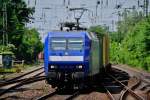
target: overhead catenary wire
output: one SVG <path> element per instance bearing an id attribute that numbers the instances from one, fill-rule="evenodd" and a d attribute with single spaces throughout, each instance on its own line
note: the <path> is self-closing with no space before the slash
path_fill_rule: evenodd
<path id="1" fill-rule="evenodd" d="M 107 15 L 107 11 L 105 12 L 103 11 L 107 10 L 108 10 L 108 12 L 111 12 L 113 10 L 120 10 L 121 13 L 124 6 L 125 7 L 126 7 L 128 3 L 126 3 L 131 1 L 129 0 L 99 0 L 89 1 L 91 0 L 87 1 L 89 0 L 86 1 L 92 4 L 89 5 L 84 2 L 85 7 L 88 9 L 89 9 L 94 12 L 94 14 L 93 14 L 90 12 L 91 13 L 90 16 L 87 16 L 90 14 L 84 15 L 89 17 L 87 19 L 81 19 L 85 21 L 89 20 L 88 24 L 89 22 L 92 25 L 96 25 L 96 24 L 98 25 L 103 24 L 103 19 L 107 17 L 107 19 L 110 14 L 108 14 Z M 52 26 L 56 25 L 60 21 L 65 21 L 65 20 L 69 21 L 73 21 L 73 13 L 70 13 L 67 9 L 71 8 L 72 7 L 79 6 L 74 4 L 78 4 L 80 3 L 75 3 L 73 2 L 78 2 L 78 0 L 77 1 L 71 0 L 61 0 L 61 2 L 58 2 L 58 0 L 56 0 L 56 4 L 55 2 L 50 2 L 55 0 L 44 0 L 49 3 L 45 3 L 41 1 L 35 0 L 33 0 L 33 1 L 32 4 L 36 6 L 36 9 L 39 9 L 45 6 L 45 7 L 47 6 L 52 8 L 52 12 L 53 11 L 55 12 L 51 14 L 52 13 L 47 13 L 47 11 L 43 11 L 46 12 L 45 15 L 45 21 L 47 21 L 47 18 L 50 18 Z M 98 8 L 97 9 L 97 14 L 95 14 L 95 8 L 96 3 L 94 2 L 99 1 L 100 1 L 100 4 Z M 141 2 L 142 4 L 144 0 L 135 0 L 135 4 L 136 2 L 140 2 L 136 4 L 136 7 L 140 5 L 141 5 Z M 114 9 L 116 5 L 123 8 L 118 9 Z M 55 16 L 54 15 L 58 17 L 54 18 L 51 18 L 51 16 Z M 83 3 L 82 2 L 83 0 L 80 0 L 83 5 Z M 113 16 L 114 19 L 117 18 Z M 114 20 L 115 22 L 115 24 L 117 20 Z M 109 22 L 112 23 L 112 20 Z M 55 22 L 57 19 L 57 23 Z M 34 1 L 36 2 L 34 3 L 33 3 Z M 30 2 L 31 3 L 31 1 L 29 0 Z M 113 24 L 108 24 L 111 25 Z M 39 6 L 40 4 L 40 8 Z M 79 5 L 81 6 L 83 6 L 81 5 Z M 117 16 L 116 14 L 115 16 Z M 91 3 L 92 2 L 94 3 Z M 48 16 L 50 17 L 47 17 Z"/>

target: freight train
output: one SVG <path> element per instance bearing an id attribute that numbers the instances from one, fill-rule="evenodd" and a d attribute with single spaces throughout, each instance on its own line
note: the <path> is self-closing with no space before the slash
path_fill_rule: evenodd
<path id="1" fill-rule="evenodd" d="M 49 32 L 45 40 L 44 49 L 44 66 L 46 78 L 46 81 L 54 87 L 61 87 L 65 85 L 68 86 L 72 85 L 71 86 L 75 85 L 77 86 L 81 86 L 81 83 L 87 84 L 91 83 L 105 71 L 105 66 L 110 63 L 109 62 L 108 56 L 109 48 L 108 50 L 109 45 L 108 36 L 106 35 L 99 37 L 94 33 L 86 31 L 51 31 L 53 32 Z"/>

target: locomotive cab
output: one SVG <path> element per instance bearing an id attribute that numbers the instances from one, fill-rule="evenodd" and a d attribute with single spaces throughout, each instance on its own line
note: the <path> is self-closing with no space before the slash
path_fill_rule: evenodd
<path id="1" fill-rule="evenodd" d="M 45 72 L 47 77 L 47 81 L 53 86 L 58 86 L 58 84 L 65 84 L 65 82 L 71 82 L 75 83 L 76 82 L 83 81 L 88 72 L 87 70 L 89 66 L 88 65 L 89 62 L 88 55 L 89 52 L 87 52 L 90 47 L 88 47 L 88 41 L 89 41 L 85 33 L 83 32 L 53 32 L 51 34 L 50 32 L 45 42 Z M 48 47 L 47 45 L 48 43 Z"/>

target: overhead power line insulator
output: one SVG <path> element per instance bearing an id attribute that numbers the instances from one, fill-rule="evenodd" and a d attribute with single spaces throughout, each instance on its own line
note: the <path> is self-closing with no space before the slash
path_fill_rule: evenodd
<path id="1" fill-rule="evenodd" d="M 101 4 L 100 3 L 100 1 L 97 1 L 97 5 Z"/>

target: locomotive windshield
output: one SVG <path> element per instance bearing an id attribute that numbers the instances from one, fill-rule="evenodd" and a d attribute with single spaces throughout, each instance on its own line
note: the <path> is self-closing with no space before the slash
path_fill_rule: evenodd
<path id="1" fill-rule="evenodd" d="M 51 49 L 54 50 L 66 50 L 66 43 L 67 43 L 65 38 L 52 38 L 51 43 Z"/>
<path id="2" fill-rule="evenodd" d="M 71 50 L 82 50 L 83 46 L 83 39 L 81 38 L 72 38 L 68 39 L 68 49 Z"/>
<path id="3" fill-rule="evenodd" d="M 82 50 L 83 48 L 83 39 L 81 38 L 68 38 L 70 39 L 64 38 L 52 38 L 51 41 L 51 49 L 54 50 Z"/>

